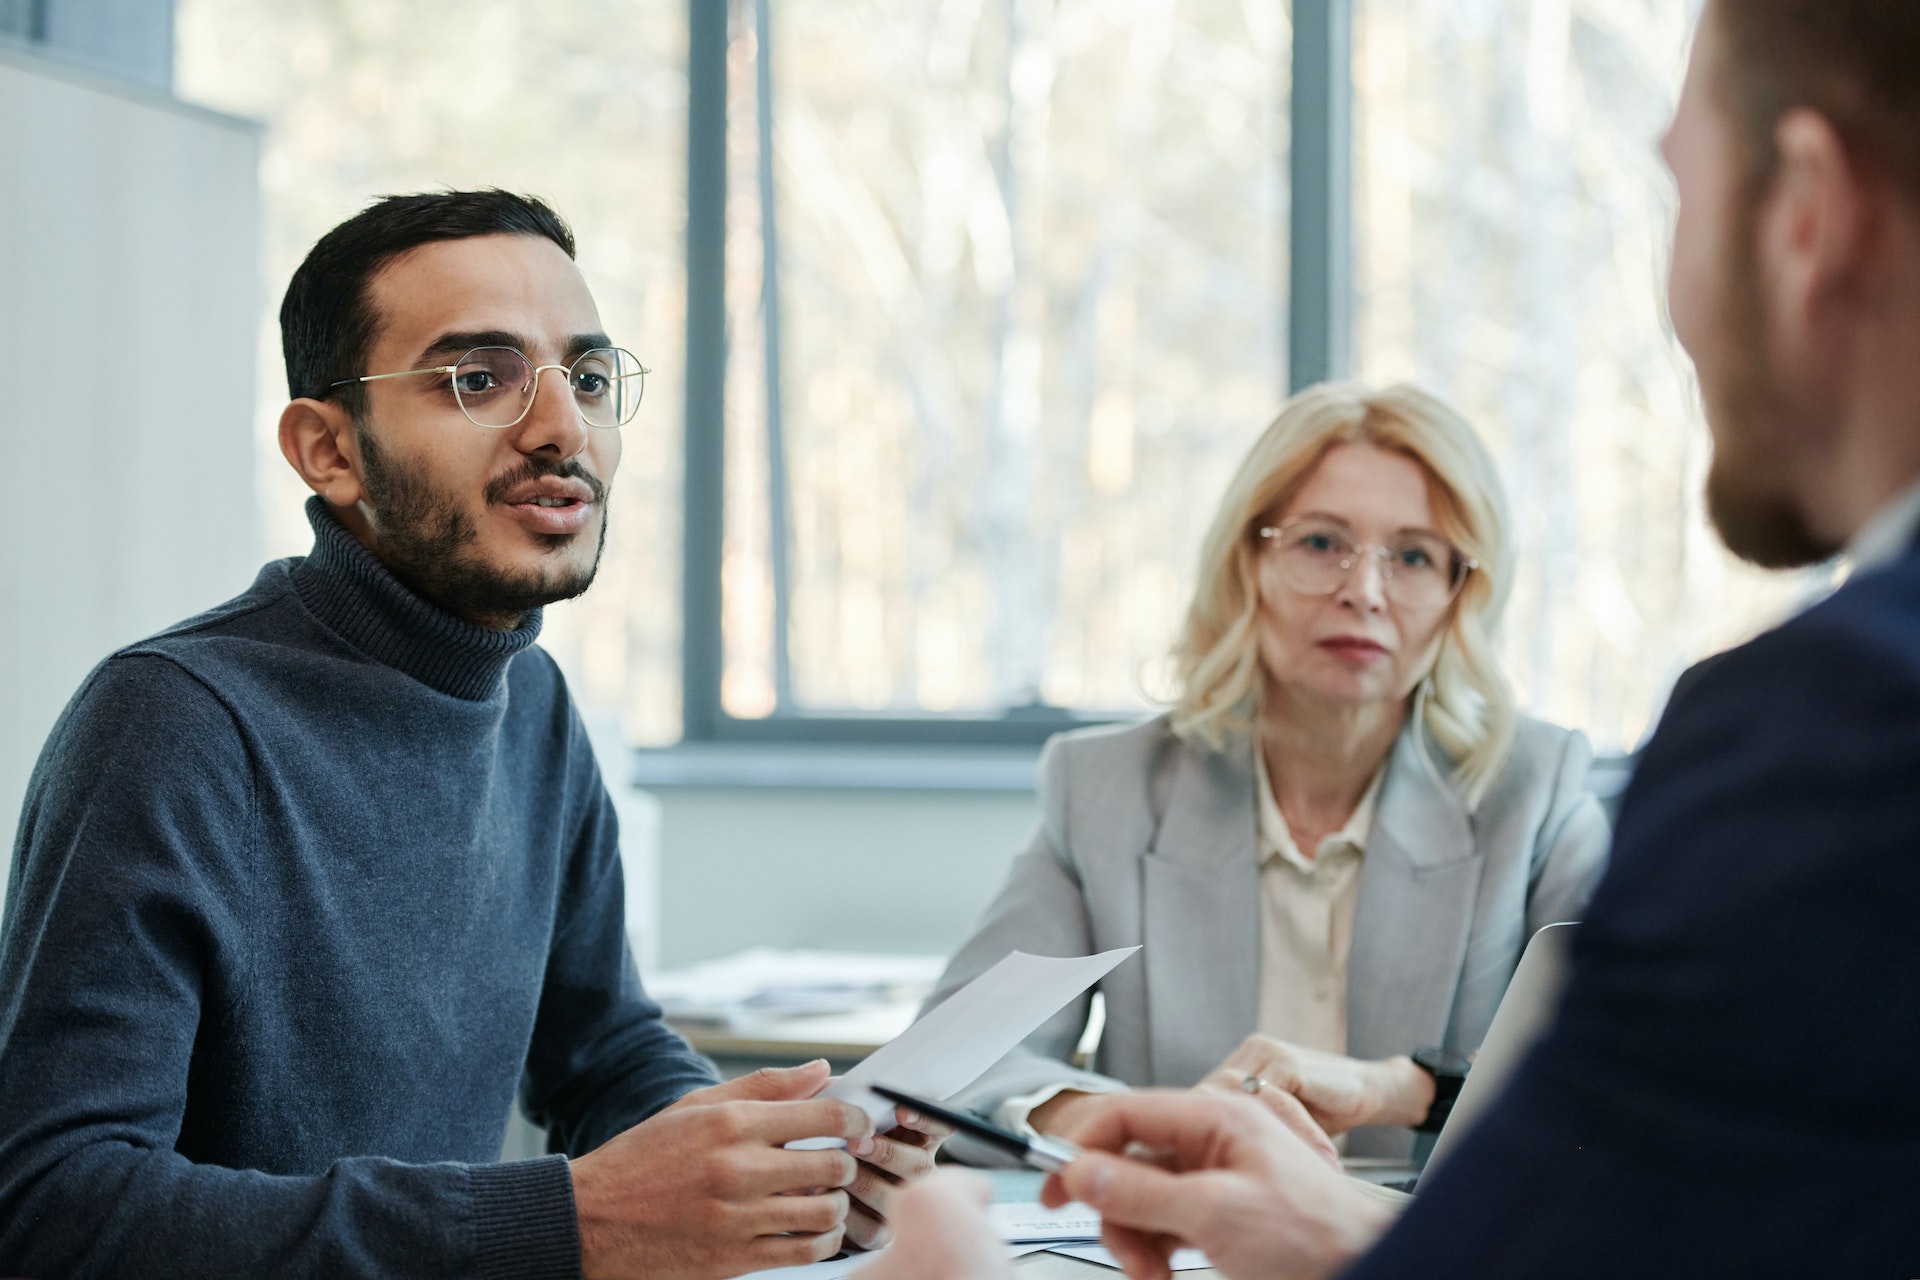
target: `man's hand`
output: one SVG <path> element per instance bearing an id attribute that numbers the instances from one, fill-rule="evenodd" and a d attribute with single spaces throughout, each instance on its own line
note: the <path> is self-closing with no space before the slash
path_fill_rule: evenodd
<path id="1" fill-rule="evenodd" d="M 1255 1098 L 1287 1122 L 1295 1099 L 1321 1130 L 1333 1136 L 1368 1125 L 1415 1127 L 1423 1121 L 1435 1095 L 1432 1078 L 1405 1056 L 1371 1062 L 1308 1049 L 1257 1034 L 1250 1036 L 1208 1076 L 1195 1088 L 1226 1094 L 1244 1093 L 1248 1078 L 1263 1082 Z"/>
<path id="2" fill-rule="evenodd" d="M 1012 1280 L 1005 1249 L 986 1214 L 991 1195 L 990 1185 L 976 1175 L 947 1168 L 902 1191 L 892 1202 L 891 1220 L 897 1234 L 891 1249 L 857 1271 L 854 1280 Z"/>
<path id="3" fill-rule="evenodd" d="M 849 1142 L 849 1151 L 859 1160 L 856 1175 L 848 1186 L 851 1202 L 846 1221 L 846 1240 L 862 1248 L 882 1248 L 892 1239 L 891 1206 L 905 1183 L 932 1170 L 936 1151 L 952 1130 L 904 1107 L 896 1109 L 896 1127 L 887 1133 Z"/>
<path id="4" fill-rule="evenodd" d="M 829 1080 L 829 1066 L 821 1060 L 791 1069 L 768 1069 L 693 1093 L 571 1164 L 584 1274 L 590 1280 L 644 1276 L 651 1280 L 719 1280 L 755 1270 L 824 1260 L 839 1250 L 849 1203 L 845 1188 L 855 1177 L 855 1160 L 844 1150 L 788 1151 L 786 1141 L 826 1135 L 856 1141 L 871 1134 L 872 1124 L 860 1109 L 835 1099 L 810 1099 Z"/>
<path id="5" fill-rule="evenodd" d="M 1331 1275 L 1370 1244 L 1391 1220 L 1392 1211 L 1327 1164 L 1294 1133 L 1249 1097 L 1219 1097 L 1191 1092 L 1114 1094 L 1079 1110 L 1080 1125 L 1065 1135 L 1087 1151 L 1045 1182 L 1041 1199 L 1055 1208 L 1077 1198 L 1103 1214 L 1105 1242 L 1133 1280 L 1168 1280 L 1171 1252 L 1183 1245 L 1200 1248 L 1230 1280 L 1293 1280 Z"/>

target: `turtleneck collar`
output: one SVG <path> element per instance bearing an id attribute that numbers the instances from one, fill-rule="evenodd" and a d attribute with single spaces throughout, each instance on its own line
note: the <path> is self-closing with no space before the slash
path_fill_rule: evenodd
<path id="1" fill-rule="evenodd" d="M 314 495 L 305 508 L 316 537 L 312 552 L 291 571 L 294 588 L 308 610 L 325 626 L 372 659 L 396 669 L 445 694 L 474 702 L 494 694 L 512 657 L 536 642 L 541 628 L 541 610 L 528 611 L 515 631 L 501 632 L 474 626 L 420 597 L 398 579 Z"/>

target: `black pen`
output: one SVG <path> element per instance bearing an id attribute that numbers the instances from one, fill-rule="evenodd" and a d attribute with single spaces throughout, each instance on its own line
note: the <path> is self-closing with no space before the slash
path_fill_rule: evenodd
<path id="1" fill-rule="evenodd" d="M 1056 1173 L 1081 1154 L 1081 1149 L 1071 1142 L 1043 1135 L 1028 1139 L 970 1114 L 927 1101 L 886 1086 L 866 1085 L 870 1091 L 886 1099 L 946 1124 L 1020 1160 L 1029 1167 L 1048 1173 Z"/>

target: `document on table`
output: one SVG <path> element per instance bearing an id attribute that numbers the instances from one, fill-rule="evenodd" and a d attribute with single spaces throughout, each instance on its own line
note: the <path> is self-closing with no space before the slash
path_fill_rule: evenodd
<path id="1" fill-rule="evenodd" d="M 881 1251 L 852 1254 L 817 1263 L 750 1273 L 751 1277 L 740 1277 L 735 1280 L 836 1280 L 857 1273 L 857 1269 L 885 1252 Z M 1016 1258 L 1044 1250 L 1047 1246 L 1040 1243 L 1008 1245 L 1008 1258 Z"/>
<path id="2" fill-rule="evenodd" d="M 822 1091 L 865 1109 L 882 1131 L 892 1126 L 893 1105 L 864 1086 L 881 1083 L 940 1102 L 966 1087 L 1056 1013 L 1139 949 L 1136 945 L 1078 958 L 1041 957 L 1013 951 Z M 805 1139 L 788 1145 L 802 1149 L 843 1145 L 840 1139 Z"/>
<path id="3" fill-rule="evenodd" d="M 1122 1266 L 1104 1246 L 1093 1244 L 1089 1245 L 1055 1245 L 1048 1248 L 1047 1252 L 1091 1262 L 1117 1270 Z M 1175 1251 L 1170 1261 L 1170 1270 L 1177 1272 L 1207 1269 L 1212 1265 L 1206 1255 L 1198 1249 L 1184 1248 Z"/>
<path id="4" fill-rule="evenodd" d="M 787 1017 L 855 1012 L 894 1000 L 906 999 L 916 1003 L 930 993 L 946 962 L 943 956 L 876 955 L 799 949 L 791 950 L 760 947 L 686 968 L 650 974 L 645 985 L 671 1022 L 746 1028 Z"/>
<path id="5" fill-rule="evenodd" d="M 989 1217 L 1001 1239 L 1011 1243 L 1078 1241 L 1097 1241 L 1101 1232 L 1101 1219 L 1098 1212 L 1079 1202 L 1074 1202 L 1056 1210 L 1030 1202 L 998 1202 L 989 1206 Z"/>

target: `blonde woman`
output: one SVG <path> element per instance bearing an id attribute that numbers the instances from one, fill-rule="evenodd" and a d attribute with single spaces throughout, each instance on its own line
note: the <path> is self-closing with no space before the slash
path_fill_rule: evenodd
<path id="1" fill-rule="evenodd" d="M 1331 386 L 1298 395 L 1259 439 L 1233 478 L 1202 549 L 1198 585 L 1176 653 L 1180 693 L 1170 712 L 1142 724 L 1073 731 L 1051 740 L 1039 763 L 1040 827 L 975 933 L 947 967 L 933 1004 L 1013 949 L 1060 956 L 1145 944 L 1101 984 L 1108 1020 L 1090 1072 L 1066 1064 L 1087 1023 L 1089 1000 L 1067 1009 L 958 1098 L 1014 1127 L 1054 1130 L 1088 1094 L 1129 1086 L 1189 1086 L 1252 1094 L 1291 1122 L 1304 1110 L 1353 1155 L 1408 1156 L 1412 1131 L 1438 1128 L 1464 1056 L 1478 1047 L 1528 938 L 1540 925 L 1579 917 L 1602 866 L 1610 833 L 1585 780 L 1591 753 L 1581 734 L 1518 715 L 1494 656 L 1494 630 L 1513 577 L 1505 505 L 1494 463 L 1468 423 L 1444 403 L 1417 388 Z"/>

